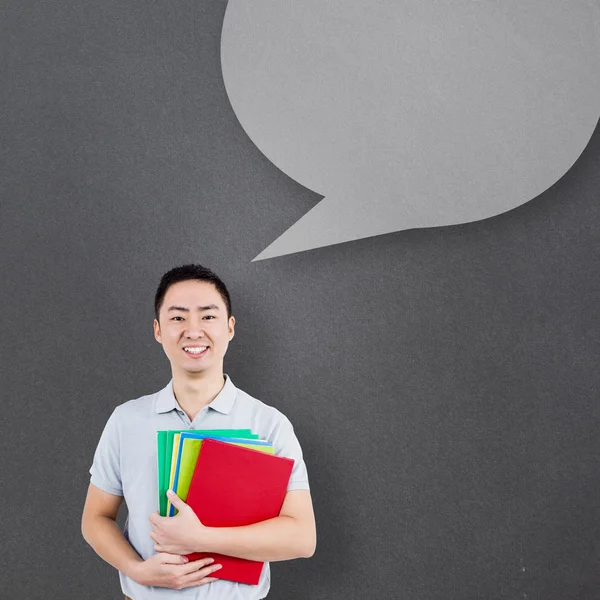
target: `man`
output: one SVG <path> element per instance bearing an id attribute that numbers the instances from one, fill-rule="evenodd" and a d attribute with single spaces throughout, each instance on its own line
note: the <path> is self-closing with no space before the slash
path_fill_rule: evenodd
<path id="1" fill-rule="evenodd" d="M 269 562 L 312 556 L 316 546 L 316 528 L 305 463 L 291 423 L 282 413 L 236 388 L 228 375 L 223 373 L 223 359 L 234 333 L 235 320 L 231 313 L 231 300 L 225 284 L 210 270 L 200 265 L 184 265 L 163 275 L 155 297 L 154 335 L 171 363 L 172 379 L 164 389 L 154 394 L 131 400 L 117 407 L 108 420 L 94 456 L 89 487 L 82 518 L 82 536 L 104 560 L 118 569 L 123 592 L 132 600 L 163 599 L 204 600 L 257 600 L 266 597 L 270 586 Z M 173 494 L 168 496 L 179 512 L 175 517 L 160 517 L 157 512 L 156 430 L 248 428 L 273 443 L 277 455 L 293 458 L 295 462 L 279 517 L 248 526 L 224 528 L 206 527 L 183 501 Z M 188 562 L 184 555 L 194 552 L 211 552 L 266 562 L 259 583 L 254 586 L 225 581 L 210 576 L 220 568 L 211 558 Z M 124 533 L 117 524 L 116 519 L 123 498 L 129 508 Z"/>

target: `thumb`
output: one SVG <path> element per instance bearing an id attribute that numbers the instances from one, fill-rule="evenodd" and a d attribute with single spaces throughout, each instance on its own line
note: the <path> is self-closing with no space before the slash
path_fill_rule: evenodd
<path id="1" fill-rule="evenodd" d="M 186 508 L 187 508 L 187 504 L 175 494 L 172 490 L 168 490 L 167 492 L 167 496 L 170 502 L 180 511 Z"/>

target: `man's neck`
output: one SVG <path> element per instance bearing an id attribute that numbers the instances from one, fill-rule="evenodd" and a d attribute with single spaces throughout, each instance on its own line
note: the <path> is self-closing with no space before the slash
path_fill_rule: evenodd
<path id="1" fill-rule="evenodd" d="M 173 373 L 173 391 L 178 403 L 192 421 L 198 413 L 206 406 L 212 402 L 219 393 L 223 387 L 225 382 L 224 376 L 222 371 L 214 373 L 202 373 L 198 374 L 180 373 Z"/>

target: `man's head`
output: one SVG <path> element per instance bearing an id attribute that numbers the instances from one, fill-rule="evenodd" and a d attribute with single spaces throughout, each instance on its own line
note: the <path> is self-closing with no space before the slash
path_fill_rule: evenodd
<path id="1" fill-rule="evenodd" d="M 227 318 L 231 317 L 232 313 L 230 295 L 224 282 L 210 269 L 198 264 L 190 264 L 177 267 L 172 269 L 163 275 L 161 279 L 155 295 L 154 305 L 156 321 L 160 321 L 159 316 L 161 307 L 163 303 L 165 295 L 169 287 L 178 282 L 190 280 L 197 280 L 213 284 L 221 296 L 227 311 Z"/>
<path id="2" fill-rule="evenodd" d="M 222 374 L 224 356 L 227 350 L 229 341 L 233 338 L 235 320 L 231 313 L 231 302 L 228 290 L 220 278 L 209 269 L 200 265 L 185 265 L 171 270 L 162 277 L 155 296 L 155 310 L 154 333 L 156 340 L 161 344 L 171 364 L 173 373 L 207 373 Z"/>

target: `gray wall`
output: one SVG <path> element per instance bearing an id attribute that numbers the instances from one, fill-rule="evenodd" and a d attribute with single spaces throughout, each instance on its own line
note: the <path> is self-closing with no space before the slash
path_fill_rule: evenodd
<path id="1" fill-rule="evenodd" d="M 541 600 L 596 599 L 599 587 L 600 485 L 598 337 L 600 134 L 596 134 L 574 167 L 554 186 L 534 200 L 501 216 L 466 225 L 401 232 L 255 262 L 251 259 L 321 199 L 273 167 L 243 132 L 228 102 L 220 70 L 219 39 L 226 2 L 74 2 L 51 0 L 41 5 L 4 1 L 0 37 L 2 75 L 0 269 L 2 417 L 0 431 L 3 483 L 1 509 L 0 598 L 117 598 L 118 576 L 80 538 L 80 519 L 92 456 L 104 423 L 115 405 L 162 387 L 169 377 L 168 362 L 152 336 L 152 295 L 163 271 L 191 260 L 211 267 L 229 284 L 238 331 L 224 363 L 235 384 L 290 416 L 305 451 L 318 525 L 318 550 L 312 559 L 273 564 L 272 599 Z"/>

